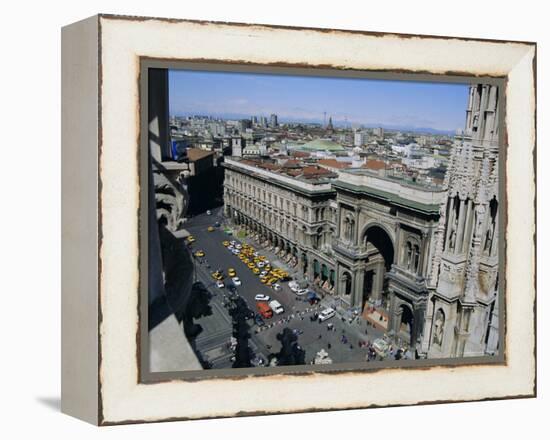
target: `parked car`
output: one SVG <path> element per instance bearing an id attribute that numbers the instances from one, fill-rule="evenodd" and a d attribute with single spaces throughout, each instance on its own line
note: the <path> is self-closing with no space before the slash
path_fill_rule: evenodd
<path id="1" fill-rule="evenodd" d="M 256 305 L 257 309 L 263 319 L 268 319 L 272 318 L 273 314 L 273 311 L 267 302 L 257 302 Z"/>
<path id="2" fill-rule="evenodd" d="M 269 302 L 269 305 L 271 308 L 275 313 L 276 314 L 280 314 L 284 313 L 284 309 L 282 305 L 276 300 L 271 300 L 273 301 Z"/>
<path id="3" fill-rule="evenodd" d="M 236 272 L 234 268 L 229 268 L 228 270 L 228 274 L 230 277 L 234 277 L 236 276 Z"/>
<path id="4" fill-rule="evenodd" d="M 205 252 L 203 250 L 199 250 L 194 253 L 195 257 L 203 257 L 205 256 Z"/>
<path id="5" fill-rule="evenodd" d="M 255 300 L 258 301 L 268 301 L 270 300 L 270 296 L 268 295 L 262 294 L 258 294 L 255 296 Z"/>
<path id="6" fill-rule="evenodd" d="M 224 288 L 225 286 L 224 282 L 220 280 L 219 279 L 216 283 L 216 286 L 219 288 Z"/>
<path id="7" fill-rule="evenodd" d="M 242 284 L 241 280 L 237 277 L 232 277 L 232 282 L 233 282 L 235 286 L 240 286 Z"/>
<path id="8" fill-rule="evenodd" d="M 212 215 L 212 214 L 211 210 L 207 210 L 206 213 L 208 215 Z"/>
<path id="9" fill-rule="evenodd" d="M 299 296 L 305 295 L 308 291 L 307 289 L 297 289 L 299 290 L 294 290 L 294 293 Z"/>
<path id="10" fill-rule="evenodd" d="M 282 287 L 281 286 L 280 284 L 276 283 L 274 285 L 273 283 L 271 287 L 276 291 L 280 291 Z"/>
<path id="11" fill-rule="evenodd" d="M 223 280 L 223 275 L 218 271 L 216 271 L 211 274 L 214 279 L 218 281 Z"/>
<path id="12" fill-rule="evenodd" d="M 334 309 L 330 308 L 326 308 L 328 309 L 325 309 L 320 313 L 318 318 L 319 320 L 319 322 L 323 322 L 335 316 L 336 313 Z"/>

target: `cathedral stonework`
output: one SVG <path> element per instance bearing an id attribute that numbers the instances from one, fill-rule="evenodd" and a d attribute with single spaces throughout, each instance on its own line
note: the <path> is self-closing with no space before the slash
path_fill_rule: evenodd
<path id="1" fill-rule="evenodd" d="M 498 167 L 499 139 L 499 91 L 497 86 L 481 84 L 470 87 L 464 134 L 456 138 L 444 184 L 447 194 L 441 206 L 439 224 L 436 234 L 436 247 L 431 263 L 429 283 L 430 291 L 421 353 L 430 358 L 446 357 L 479 356 L 498 353 L 498 230 L 499 206 Z"/>

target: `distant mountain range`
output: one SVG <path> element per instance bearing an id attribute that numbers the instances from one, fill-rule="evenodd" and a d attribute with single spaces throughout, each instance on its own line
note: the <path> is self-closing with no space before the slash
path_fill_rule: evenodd
<path id="1" fill-rule="evenodd" d="M 348 123 L 337 120 L 333 120 L 333 126 L 341 128 L 359 125 L 365 128 L 375 128 L 380 127 L 390 131 L 413 132 L 421 134 L 442 135 L 454 135 L 456 130 L 447 130 L 437 129 L 430 127 L 416 127 L 408 125 L 378 124 L 361 124 L 346 122 Z M 250 119 L 253 115 L 234 113 L 212 114 L 205 115 L 204 113 L 197 112 L 195 113 L 187 113 L 174 115 L 180 117 L 185 117 L 197 115 L 203 115 L 222 119 L 231 120 Z M 312 123 L 317 124 L 323 124 L 324 121 L 319 119 L 311 119 L 303 118 L 299 120 L 295 119 L 287 118 L 283 116 L 279 116 L 279 123 L 292 123 L 296 124 L 301 123 L 308 124 Z M 256 115 L 257 117 L 264 116 L 269 119 L 269 115 Z"/>

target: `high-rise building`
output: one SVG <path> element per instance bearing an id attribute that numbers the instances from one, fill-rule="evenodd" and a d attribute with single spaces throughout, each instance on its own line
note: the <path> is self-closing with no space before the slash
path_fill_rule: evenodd
<path id="1" fill-rule="evenodd" d="M 382 127 L 378 127 L 373 129 L 373 135 L 379 137 L 379 138 L 383 138 L 384 136 L 384 129 Z"/>
<path id="2" fill-rule="evenodd" d="M 245 119 L 243 119 L 239 121 L 239 130 L 241 134 L 244 134 L 248 128 L 251 128 L 252 124 L 251 125 L 251 120 Z"/>
<path id="3" fill-rule="evenodd" d="M 270 117 L 270 127 L 274 127 L 273 128 L 278 126 L 278 118 L 276 114 L 271 114 Z"/>
<path id="4" fill-rule="evenodd" d="M 267 128 L 268 124 L 267 123 L 267 118 L 264 116 L 260 116 L 259 121 L 259 123 L 260 127 L 265 128 Z"/>
<path id="5" fill-rule="evenodd" d="M 360 146 L 364 145 L 365 141 L 365 135 L 364 133 L 360 131 L 356 131 L 354 134 L 354 146 L 360 147 Z"/>

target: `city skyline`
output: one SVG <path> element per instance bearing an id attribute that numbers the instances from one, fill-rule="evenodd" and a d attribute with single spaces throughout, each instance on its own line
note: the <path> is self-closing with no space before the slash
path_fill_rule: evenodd
<path id="1" fill-rule="evenodd" d="M 389 129 L 444 132 L 451 133 L 464 128 L 464 110 L 468 97 L 468 84 L 424 83 L 417 82 L 304 76 L 175 70 L 169 70 L 170 101 L 170 115 L 183 116 L 200 114 L 228 119 L 249 118 L 253 116 L 268 116 L 273 113 L 277 114 L 280 122 L 324 123 L 324 112 L 327 120 L 331 116 L 335 126 L 379 126 Z"/>

